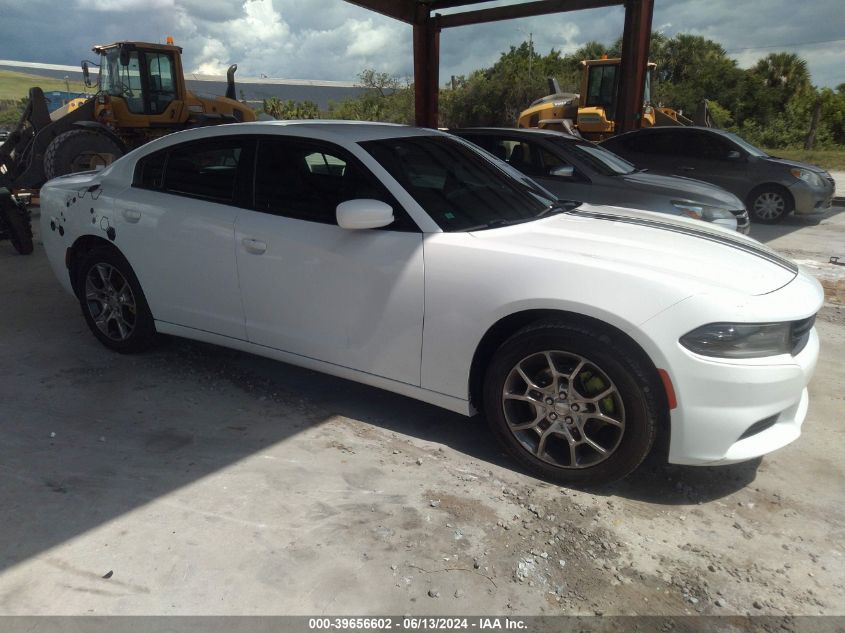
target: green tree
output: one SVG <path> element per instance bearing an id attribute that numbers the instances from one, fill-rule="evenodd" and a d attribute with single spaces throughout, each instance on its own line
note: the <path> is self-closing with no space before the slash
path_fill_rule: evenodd
<path id="1" fill-rule="evenodd" d="M 812 90 L 809 73 L 806 61 L 793 53 L 781 52 L 779 53 L 772 53 L 757 62 L 752 71 L 756 76 L 760 77 L 764 84 L 768 87 L 780 90 L 788 98 L 794 95 L 800 96 Z"/>
<path id="2" fill-rule="evenodd" d="M 563 56 L 553 48 L 547 55 L 539 55 L 531 49 L 527 41 L 503 53 L 492 67 L 475 71 L 467 76 L 456 77 L 451 90 L 441 91 L 441 123 L 449 127 L 476 125 L 515 125 L 519 113 L 537 99 L 549 94 L 548 77 L 557 78 L 564 92 L 578 89 L 579 61 L 575 56 Z M 589 52 L 582 48 L 581 52 Z"/>
<path id="3" fill-rule="evenodd" d="M 364 93 L 356 97 L 337 102 L 331 102 L 326 116 L 333 119 L 363 120 L 408 124 L 414 123 L 414 96 L 413 85 L 408 81 L 386 73 L 381 73 L 366 68 L 359 76 L 360 85 L 365 89 Z"/>
<path id="4" fill-rule="evenodd" d="M 297 102 L 292 100 L 282 101 L 275 97 L 271 97 L 263 101 L 263 111 L 273 117 L 280 120 L 313 119 L 319 118 L 320 114 L 319 108 L 314 102 L 308 101 Z"/>
<path id="5" fill-rule="evenodd" d="M 4 100 L 0 101 L 0 126 L 11 127 L 17 124 L 28 102 L 28 98 Z"/>

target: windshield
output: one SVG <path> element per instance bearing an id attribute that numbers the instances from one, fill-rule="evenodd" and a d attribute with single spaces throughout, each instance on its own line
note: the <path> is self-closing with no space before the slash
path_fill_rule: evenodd
<path id="1" fill-rule="evenodd" d="M 444 136 L 421 136 L 369 141 L 359 144 L 386 169 L 445 232 L 472 230 L 522 222 L 537 218 L 549 210 L 551 201 L 533 193 L 528 185 L 510 176 L 480 153 L 458 140 Z"/>
<path id="2" fill-rule="evenodd" d="M 736 134 L 729 132 L 725 132 L 724 134 L 751 155 L 757 157 L 768 157 L 768 154 L 762 151 L 762 150 L 751 144 Z"/>
<path id="3" fill-rule="evenodd" d="M 571 143 L 566 146 L 572 149 L 580 158 L 589 164 L 599 172 L 608 175 L 624 175 L 632 173 L 637 170 L 633 165 L 622 158 L 605 149 L 590 143 Z"/>

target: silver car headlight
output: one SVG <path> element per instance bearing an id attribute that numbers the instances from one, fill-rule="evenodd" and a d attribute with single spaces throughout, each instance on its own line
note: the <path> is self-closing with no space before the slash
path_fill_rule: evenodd
<path id="1" fill-rule="evenodd" d="M 735 217 L 730 210 L 692 202 L 680 200 L 673 200 L 672 205 L 685 216 L 706 221 L 725 220 L 734 219 Z"/>
<path id="2" fill-rule="evenodd" d="M 808 184 L 814 187 L 821 187 L 823 184 L 821 177 L 815 172 L 799 168 L 794 168 L 789 171 L 796 178 L 804 181 Z"/>
<path id="3" fill-rule="evenodd" d="M 747 324 L 737 323 L 714 323 L 702 326 L 681 337 L 679 342 L 689 350 L 702 355 L 724 358 L 741 359 L 766 357 L 789 353 L 792 347 L 791 336 L 791 322 L 781 323 Z"/>

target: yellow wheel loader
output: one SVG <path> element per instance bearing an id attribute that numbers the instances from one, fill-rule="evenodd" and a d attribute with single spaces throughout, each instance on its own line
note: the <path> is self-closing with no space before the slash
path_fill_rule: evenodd
<path id="1" fill-rule="evenodd" d="M 621 58 L 604 58 L 596 60 L 585 60 L 580 63 L 582 68 L 580 93 L 562 93 L 555 79 L 550 79 L 550 95 L 537 100 L 519 115 L 517 127 L 555 129 L 581 135 L 589 140 L 600 141 L 616 133 L 615 117 L 618 99 L 619 72 L 621 67 Z M 672 108 L 653 106 L 651 97 L 652 76 L 657 64 L 648 63 L 644 88 L 644 102 L 639 120 L 641 128 L 659 125 L 704 125 L 712 128 L 712 121 L 704 101 L 696 115 L 695 122 Z"/>
<path id="2" fill-rule="evenodd" d="M 19 212 L 20 200 L 16 194 L 22 190 L 37 190 L 46 180 L 69 173 L 96 169 L 109 164 L 127 152 L 151 140 L 175 131 L 193 127 L 256 120 L 256 114 L 252 109 L 236 100 L 234 77 L 237 66 L 232 64 L 227 73 L 228 84 L 225 97 L 201 97 L 186 89 L 181 59 L 182 50 L 169 39 L 166 45 L 137 42 L 123 42 L 93 47 L 100 62 L 81 62 L 86 85 L 95 89 L 93 97 L 77 98 L 52 113 L 48 112 L 46 100 L 40 87 L 32 87 L 22 117 L 0 149 L 0 217 Z M 97 82 L 91 81 L 91 65 L 100 67 Z"/>

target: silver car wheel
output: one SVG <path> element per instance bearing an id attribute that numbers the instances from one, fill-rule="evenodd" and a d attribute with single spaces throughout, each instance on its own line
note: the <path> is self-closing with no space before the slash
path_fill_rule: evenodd
<path id="1" fill-rule="evenodd" d="M 783 196 L 776 192 L 765 192 L 758 195 L 753 204 L 754 213 L 758 218 L 768 220 L 773 220 L 778 218 L 784 214 L 786 207 L 786 202 Z"/>
<path id="2" fill-rule="evenodd" d="M 132 334 L 135 328 L 137 316 L 136 301 L 130 285 L 118 269 L 108 263 L 98 263 L 91 267 L 87 273 L 85 285 L 85 295 L 87 308 L 92 319 L 102 333 L 110 339 L 118 342 L 127 340 Z"/>
<path id="3" fill-rule="evenodd" d="M 587 358 L 568 352 L 550 350 L 529 355 L 515 365 L 505 380 L 502 396 L 502 406 L 509 429 L 525 450 L 543 461 L 558 467 L 577 469 L 591 467 L 608 459 L 617 450 L 625 430 L 625 412 L 620 392 L 605 371 Z"/>

